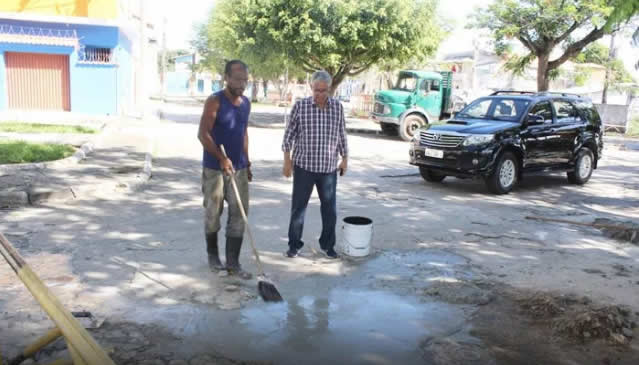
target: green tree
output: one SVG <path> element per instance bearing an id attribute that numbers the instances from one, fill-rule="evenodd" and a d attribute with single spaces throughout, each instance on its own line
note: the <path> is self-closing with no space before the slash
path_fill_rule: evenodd
<path id="1" fill-rule="evenodd" d="M 589 44 L 601 38 L 606 34 L 614 32 L 620 24 L 626 21 L 636 12 L 636 8 L 626 9 L 628 0 L 496 0 L 492 5 L 479 9 L 470 26 L 490 30 L 495 40 L 496 48 L 502 46 L 510 39 L 516 39 L 521 42 L 529 53 L 521 57 L 513 57 L 508 66 L 515 71 L 520 71 L 537 58 L 537 87 L 539 92 L 548 90 L 550 77 L 563 63 L 576 56 Z M 551 61 L 551 52 L 556 49 L 564 50 L 559 56 Z"/>
<path id="2" fill-rule="evenodd" d="M 615 7 L 610 17 L 611 21 L 608 23 L 615 24 L 620 24 L 625 22 L 629 22 L 632 18 L 639 14 L 639 0 L 616 0 Z M 633 41 L 634 45 L 639 45 L 639 26 L 634 25 Z M 635 69 L 639 69 L 639 61 L 637 61 L 635 65 Z"/>
<path id="3" fill-rule="evenodd" d="M 193 53 L 189 51 L 184 49 L 178 49 L 176 50 L 167 50 L 166 53 L 166 64 L 167 70 L 165 71 L 174 71 L 175 69 L 175 58 L 181 56 Z M 158 70 L 162 71 L 162 58 L 158 56 Z"/>
<path id="4" fill-rule="evenodd" d="M 296 77 L 303 77 L 303 71 L 290 62 L 284 50 L 277 44 L 267 42 L 269 36 L 260 32 L 255 23 L 257 18 L 252 14 L 257 11 L 255 1 L 245 0 L 219 0 L 213 9 L 207 22 L 199 26 L 192 44 L 202 57 L 201 62 L 204 68 L 223 74 L 224 65 L 227 60 L 234 59 L 240 59 L 247 63 L 255 85 L 261 79 L 266 89 L 269 80 L 274 82 L 280 91 L 281 97 L 286 92 L 285 83 L 279 80 L 285 76 Z M 257 100 L 257 87 L 253 87 L 253 100 Z"/>
<path id="5" fill-rule="evenodd" d="M 414 58 L 423 59 L 432 55 L 436 51 L 443 34 L 435 18 L 436 0 L 323 0 L 245 0 L 235 2 L 230 12 L 231 16 L 221 21 L 226 27 L 226 36 L 237 51 L 256 56 L 253 60 L 266 60 L 275 57 L 279 66 L 283 60 L 306 72 L 324 69 L 333 76 L 332 93 L 346 77 L 356 75 L 383 61 L 396 60 L 403 62 Z"/>
<path id="6" fill-rule="evenodd" d="M 621 91 L 629 89 L 624 85 L 636 82 L 625 67 L 622 61 L 616 58 L 616 54 L 613 41 L 611 41 L 612 49 L 599 43 L 594 43 L 585 48 L 574 60 L 578 63 L 592 63 L 604 66 L 606 69 L 606 76 L 604 84 L 604 90 L 602 94 L 602 104 L 607 104 L 607 92 L 608 88 Z"/>
<path id="7" fill-rule="evenodd" d="M 629 21 L 633 17 L 639 13 L 639 0 L 613 0 L 612 4 L 614 8 L 611 14 L 607 23 L 607 26 L 609 30 L 615 26 L 623 23 Z M 635 31 L 635 36 L 637 33 Z"/>
<path id="8" fill-rule="evenodd" d="M 196 51 L 200 57 L 199 62 L 201 69 L 210 71 L 210 72 L 219 74 L 221 76 L 223 75 L 225 62 L 226 57 L 223 50 L 210 39 L 209 34 L 209 23 L 196 25 L 195 38 L 191 41 L 191 45 Z"/>

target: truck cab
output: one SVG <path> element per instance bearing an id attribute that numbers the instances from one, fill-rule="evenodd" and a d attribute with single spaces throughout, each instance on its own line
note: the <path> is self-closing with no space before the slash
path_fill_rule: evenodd
<path id="1" fill-rule="evenodd" d="M 403 140 L 411 141 L 416 130 L 432 122 L 450 115 L 453 109 L 457 109 L 451 99 L 452 89 L 452 72 L 434 72 L 411 70 L 400 71 L 397 81 L 392 89 L 376 92 L 372 119 L 380 124 L 382 131 L 393 134 L 398 133 Z"/>

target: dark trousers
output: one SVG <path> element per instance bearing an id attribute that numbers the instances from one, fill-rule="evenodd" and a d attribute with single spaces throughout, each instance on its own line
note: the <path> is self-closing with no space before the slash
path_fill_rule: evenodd
<path id="1" fill-rule="evenodd" d="M 293 191 L 291 213 L 288 235 L 289 239 L 289 247 L 299 250 L 303 245 L 302 238 L 305 214 L 306 209 L 314 186 L 316 186 L 321 205 L 322 231 L 319 241 L 320 247 L 324 250 L 334 247 L 336 239 L 335 231 L 336 223 L 336 190 L 337 176 L 336 172 L 328 173 L 315 173 L 307 171 L 295 165 L 293 175 Z"/>

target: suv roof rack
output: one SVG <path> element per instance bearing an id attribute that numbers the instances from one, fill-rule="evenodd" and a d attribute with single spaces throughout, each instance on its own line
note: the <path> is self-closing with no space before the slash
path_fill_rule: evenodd
<path id="1" fill-rule="evenodd" d="M 509 94 L 528 95 L 534 95 L 537 93 L 535 92 L 531 91 L 527 91 L 507 90 L 497 90 L 490 94 L 492 96 L 505 94 Z"/>
<path id="2" fill-rule="evenodd" d="M 558 92 L 544 91 L 542 92 L 538 92 L 537 95 L 554 95 L 569 96 L 573 97 L 582 98 L 582 96 L 578 94 L 572 93 Z"/>

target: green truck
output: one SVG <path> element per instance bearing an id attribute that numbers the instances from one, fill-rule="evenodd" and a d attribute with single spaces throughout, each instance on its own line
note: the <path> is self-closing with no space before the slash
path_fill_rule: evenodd
<path id="1" fill-rule="evenodd" d="M 453 96 L 453 72 L 435 72 L 411 70 L 400 71 L 395 87 L 389 90 L 384 90 L 376 92 L 372 119 L 380 124 L 382 131 L 388 134 L 398 134 L 403 139 L 409 141 L 413 138 L 415 130 L 432 122 L 449 117 L 452 113 L 461 109 L 466 103 L 457 95 Z"/>

